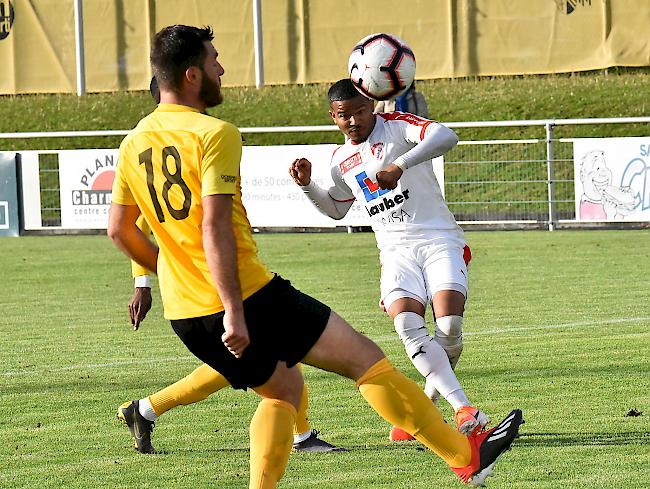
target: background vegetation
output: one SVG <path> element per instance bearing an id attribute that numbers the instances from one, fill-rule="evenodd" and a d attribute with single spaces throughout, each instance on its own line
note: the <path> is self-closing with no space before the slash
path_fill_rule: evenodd
<path id="1" fill-rule="evenodd" d="M 585 74 L 507 77 L 425 81 L 416 84 L 427 99 L 432 117 L 442 122 L 457 122 L 466 121 L 647 116 L 650 111 L 650 92 L 648 88 L 648 71 L 644 69 L 612 69 Z M 90 94 L 80 98 L 75 95 L 0 96 L 0 133 L 12 132 L 94 130 L 128 130 L 155 107 L 147 91 L 109 94 Z M 225 103 L 209 112 L 242 127 L 330 125 L 326 96 L 328 85 L 269 86 L 259 90 L 254 88 L 225 88 Z M 0 140 L 0 150 L 99 148 L 118 147 L 121 137 L 85 138 L 74 139 Z M 279 144 L 311 144 L 343 141 L 337 132 L 291 134 L 247 134 L 246 144 L 256 145 Z M 635 126 L 625 125 L 566 127 L 556 133 L 556 137 L 597 136 L 632 136 L 648 134 L 647 123 Z M 459 129 L 460 139 L 482 139 L 532 137 L 544 137 L 543 130 L 527 128 L 500 128 L 496 129 Z"/>

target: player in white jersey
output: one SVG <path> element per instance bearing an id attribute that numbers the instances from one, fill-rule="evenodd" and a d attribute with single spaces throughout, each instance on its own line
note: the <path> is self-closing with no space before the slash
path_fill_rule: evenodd
<path id="1" fill-rule="evenodd" d="M 469 434 L 483 428 L 489 420 L 484 413 L 472 406 L 453 371 L 463 348 L 462 330 L 464 306 L 468 291 L 467 264 L 470 255 L 461 229 L 446 204 L 433 170 L 432 159 L 444 154 L 456 145 L 458 138 L 452 130 L 436 122 L 407 113 L 373 114 L 373 103 L 355 89 L 348 78 L 334 83 L 328 93 L 331 117 L 347 138 L 346 143 L 334 151 L 331 162 L 332 187 L 324 190 L 311 180 L 311 163 L 303 158 L 294 161 L 290 168 L 291 176 L 320 211 L 336 220 L 344 217 L 355 200 L 363 206 L 370 217 L 380 253 L 381 271 L 381 301 L 389 315 L 412 363 L 425 378 L 425 393 L 435 401 L 441 394 L 453 406 L 459 431 Z M 429 334 L 425 321 L 425 308 L 430 302 L 436 322 L 435 336 Z M 391 432 L 391 440 L 412 439 L 395 426 Z"/>

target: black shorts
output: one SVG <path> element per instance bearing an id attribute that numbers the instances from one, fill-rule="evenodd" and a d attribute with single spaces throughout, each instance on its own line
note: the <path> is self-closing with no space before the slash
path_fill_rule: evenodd
<path id="1" fill-rule="evenodd" d="M 331 311 L 328 306 L 294 288 L 289 281 L 276 276 L 265 286 L 243 302 L 245 319 L 247 324 L 250 343 L 239 360 L 228 351 L 220 338 L 224 332 L 223 321 L 224 312 L 202 317 L 171 321 L 173 329 L 190 351 L 202 361 L 221 373 L 234 388 L 256 387 L 267 382 L 275 370 L 278 361 L 284 361 L 290 367 L 300 362 L 317 341 L 326 327 Z"/>

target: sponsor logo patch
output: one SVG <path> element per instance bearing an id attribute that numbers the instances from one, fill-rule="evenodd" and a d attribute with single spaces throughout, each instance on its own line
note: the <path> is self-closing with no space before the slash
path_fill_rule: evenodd
<path id="1" fill-rule="evenodd" d="M 355 167 L 362 163 L 362 159 L 361 158 L 360 153 L 357 152 L 339 164 L 341 174 L 344 174 Z"/>
<path id="2" fill-rule="evenodd" d="M 365 206 L 369 216 L 374 216 L 382 213 L 387 212 L 394 208 L 399 207 L 409 198 L 409 190 L 404 190 L 404 191 L 393 196 L 393 198 L 384 197 L 381 201 L 371 206 Z M 391 217 L 395 218 L 398 216 L 393 216 Z"/>
<path id="3" fill-rule="evenodd" d="M 390 189 L 380 189 L 377 183 L 372 181 L 367 175 L 365 171 L 360 172 L 362 173 L 357 174 L 355 178 L 360 187 L 363 191 L 367 202 L 369 202 L 378 198 L 382 195 L 391 191 Z"/>
<path id="4" fill-rule="evenodd" d="M 371 149 L 372 155 L 380 161 L 382 157 L 384 144 L 381 142 L 372 145 Z"/>

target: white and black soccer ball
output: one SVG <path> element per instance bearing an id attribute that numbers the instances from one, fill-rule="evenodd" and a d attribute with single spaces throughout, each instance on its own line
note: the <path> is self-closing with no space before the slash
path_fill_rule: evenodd
<path id="1" fill-rule="evenodd" d="M 385 33 L 375 33 L 364 38 L 356 44 L 351 53 L 348 62 L 348 68 L 351 81 L 362 94 L 374 100 L 386 100 L 398 96 L 411 86 L 414 80 L 416 67 L 415 56 L 409 46 L 401 39 L 393 35 Z"/>

